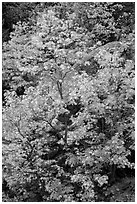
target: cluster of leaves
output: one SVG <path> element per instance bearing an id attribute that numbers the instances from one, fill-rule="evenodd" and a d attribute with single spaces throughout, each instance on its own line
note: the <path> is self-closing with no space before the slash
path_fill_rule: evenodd
<path id="1" fill-rule="evenodd" d="M 86 28 L 81 22 L 81 18 L 84 19 L 83 5 L 86 12 L 89 6 L 88 13 L 97 20 L 97 18 L 90 12 L 95 10 L 101 13 L 100 19 L 104 18 L 109 19 L 105 9 L 111 6 L 109 3 L 91 3 L 90 8 L 88 3 L 79 4 L 75 3 L 71 9 L 69 9 L 70 13 L 65 12 L 65 3 L 42 12 L 37 16 L 37 20 L 35 25 L 30 26 L 30 23 L 19 23 L 15 26 L 15 30 L 11 35 L 11 40 L 7 43 L 3 43 L 3 74 L 4 78 L 10 79 L 10 85 L 13 89 L 4 95 L 6 99 L 6 104 L 3 108 L 3 179 L 5 182 L 3 200 L 10 201 L 26 201 L 30 202 L 45 201 L 100 201 L 99 192 L 103 188 L 103 193 L 107 192 L 108 188 L 116 179 L 116 169 L 134 169 L 134 163 L 129 159 L 131 153 L 134 149 L 134 60 L 131 53 L 134 45 L 134 32 L 128 32 L 125 40 L 108 43 L 102 47 L 101 36 L 98 39 L 96 33 L 100 34 L 100 25 L 97 26 L 96 32 L 94 28 L 90 29 Z M 20 85 L 25 87 L 25 94 L 19 97 L 15 91 Z M 60 15 L 62 6 L 64 10 L 64 15 Z M 78 17 L 81 12 L 82 17 Z M 93 38 L 97 38 L 97 43 Z M 89 37 L 91 34 L 91 42 Z M 103 20 L 98 21 L 102 23 Z"/>
<path id="2" fill-rule="evenodd" d="M 62 3 L 57 6 L 56 7 L 57 14 L 59 10 L 59 16 L 62 18 L 66 18 L 69 16 L 73 17 L 78 26 L 86 28 L 90 35 L 89 37 L 90 41 L 90 46 L 96 42 L 99 41 L 103 44 L 114 41 L 119 40 L 119 39 L 124 37 L 128 34 L 133 32 L 135 23 L 135 14 L 134 3 L 132 2 L 107 2 L 109 3 L 103 2 L 99 2 L 101 3 L 95 2 L 83 2 L 79 3 L 68 3 Z"/>
<path id="3" fill-rule="evenodd" d="M 33 21 L 34 21 L 36 13 L 37 12 L 43 10 L 48 7 L 53 6 L 59 3 L 47 2 L 43 2 L 45 3 L 39 2 L 2 2 L 2 39 L 3 41 L 7 41 L 10 40 L 10 32 L 14 30 L 13 25 L 20 21 L 23 22 L 23 21 L 27 22 L 31 20 L 29 19 L 33 17 Z"/>

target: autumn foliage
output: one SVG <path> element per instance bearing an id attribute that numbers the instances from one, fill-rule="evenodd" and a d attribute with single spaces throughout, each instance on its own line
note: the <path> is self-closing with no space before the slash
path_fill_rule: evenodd
<path id="1" fill-rule="evenodd" d="M 59 3 L 56 5 L 50 6 L 37 13 L 35 20 L 31 18 L 28 22 L 19 22 L 14 26 L 14 30 L 10 35 L 10 40 L 3 43 L 3 83 L 7 83 L 11 87 L 4 90 L 3 101 L 3 201 L 34 202 L 46 202 L 51 201 L 58 202 L 73 201 L 77 202 L 106 201 L 134 201 L 134 189 L 129 195 L 119 194 L 121 189 L 120 185 L 115 189 L 116 184 L 127 178 L 134 181 L 134 114 L 135 90 L 134 79 L 135 75 L 134 62 L 134 3 L 104 3 L 64 3 Z M 127 184 L 130 190 L 135 188 L 131 187 Z"/>

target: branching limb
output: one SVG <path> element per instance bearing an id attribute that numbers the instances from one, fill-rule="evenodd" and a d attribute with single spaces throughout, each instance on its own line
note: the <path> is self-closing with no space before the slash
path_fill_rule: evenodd
<path id="1" fill-rule="evenodd" d="M 57 86 L 60 96 L 61 99 L 63 100 L 62 85 L 62 80 L 58 80 L 57 82 Z"/>

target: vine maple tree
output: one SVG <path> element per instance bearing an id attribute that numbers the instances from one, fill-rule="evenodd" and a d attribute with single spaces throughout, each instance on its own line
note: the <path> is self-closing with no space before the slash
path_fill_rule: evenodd
<path id="1" fill-rule="evenodd" d="M 111 42 L 104 45 L 99 41 L 90 47 L 87 44 L 89 40 L 89 31 L 83 26 L 79 27 L 73 15 L 68 18 L 59 18 L 53 8 L 38 14 L 36 26 L 27 23 L 19 23 L 15 26 L 15 30 L 11 35 L 11 40 L 7 43 L 3 43 L 3 76 L 11 78 L 11 90 L 5 94 L 6 100 L 6 106 L 3 107 L 3 177 L 7 182 L 9 187 L 4 196 L 8 196 L 8 201 L 99 201 L 99 196 L 98 189 L 102 188 L 105 192 L 108 186 L 115 182 L 116 176 L 116 169 L 134 169 L 134 163 L 129 158 L 134 147 L 134 60 L 131 54 L 134 44 L 134 33 L 128 35 L 128 40 Z M 15 91 L 18 86 L 25 86 L 25 93 L 19 97 Z"/>

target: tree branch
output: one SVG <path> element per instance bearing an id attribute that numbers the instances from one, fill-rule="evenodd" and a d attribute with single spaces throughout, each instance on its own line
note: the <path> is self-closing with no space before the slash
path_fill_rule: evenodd
<path id="1" fill-rule="evenodd" d="M 63 100 L 62 85 L 62 80 L 58 80 L 57 83 L 58 90 L 60 95 L 60 98 Z"/>

